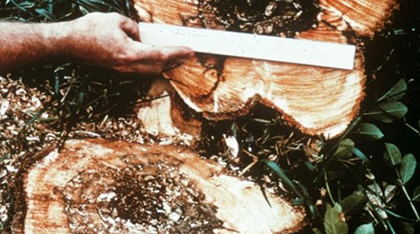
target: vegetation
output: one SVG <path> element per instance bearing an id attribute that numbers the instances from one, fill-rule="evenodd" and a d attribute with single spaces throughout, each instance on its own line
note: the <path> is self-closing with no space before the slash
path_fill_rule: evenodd
<path id="1" fill-rule="evenodd" d="M 419 101 L 420 75 L 420 16 L 416 13 L 420 7 L 416 1 L 401 0 L 401 10 L 394 14 L 392 22 L 370 42 L 366 38 L 366 68 L 370 81 L 367 86 L 367 96 L 358 117 L 340 139 L 328 141 L 318 138 L 310 138 L 290 129 L 280 116 L 261 106 L 255 107 L 252 113 L 236 120 L 218 123 L 208 122 L 202 147 L 208 155 L 217 154 L 223 160 L 241 168 L 241 175 L 252 176 L 255 180 L 273 185 L 280 191 L 286 188 L 294 205 L 305 205 L 311 223 L 305 231 L 316 233 L 413 233 L 420 228 L 420 179 L 416 160 L 420 155 L 420 105 Z M 13 79 L 23 78 L 24 82 L 49 94 L 53 97 L 41 111 L 33 114 L 16 139 L 10 139 L 0 135 L 0 140 L 8 142 L 9 152 L 1 156 L 1 161 L 25 151 L 27 156 L 34 152 L 26 148 L 24 134 L 33 122 L 45 121 L 54 129 L 67 133 L 81 120 L 90 119 L 100 121 L 109 115 L 117 116 L 138 98 L 144 97 L 144 93 L 134 90 L 131 84 L 138 83 L 145 92 L 150 80 L 147 76 L 140 82 L 130 76 L 109 72 L 104 73 L 94 68 L 71 64 L 50 64 L 42 67 L 28 68 L 8 76 Z M 129 0 L 7 0 L 0 3 L 0 18 L 11 20 L 44 22 L 70 20 L 92 11 L 115 11 L 133 18 Z M 224 148 L 219 141 L 223 134 L 228 134 L 236 138 L 242 151 L 239 156 L 248 159 L 235 164 L 224 152 Z M 40 120 L 43 112 L 53 113 L 53 118 Z M 7 229 L 7 221 L 1 227 Z M 67 137 L 64 133 L 61 142 Z"/>

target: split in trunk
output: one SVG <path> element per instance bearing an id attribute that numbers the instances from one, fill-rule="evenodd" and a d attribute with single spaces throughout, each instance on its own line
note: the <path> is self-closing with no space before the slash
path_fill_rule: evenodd
<path id="1" fill-rule="evenodd" d="M 148 133 L 159 137 L 168 138 L 166 137 L 182 140 L 189 145 L 195 146 L 201 138 L 201 121 L 195 117 L 193 111 L 188 108 L 182 101 L 168 81 L 163 79 L 158 79 L 153 82 L 147 96 L 147 100 L 141 100 L 134 108 L 138 118 L 140 119 L 145 130 Z"/>

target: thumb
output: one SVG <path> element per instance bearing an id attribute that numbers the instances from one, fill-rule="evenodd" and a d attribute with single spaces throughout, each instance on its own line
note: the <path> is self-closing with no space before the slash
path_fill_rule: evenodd
<path id="1" fill-rule="evenodd" d="M 136 41 L 140 41 L 140 37 L 138 24 L 134 21 L 128 18 L 125 18 L 127 19 L 123 21 L 120 27 L 129 37 Z"/>

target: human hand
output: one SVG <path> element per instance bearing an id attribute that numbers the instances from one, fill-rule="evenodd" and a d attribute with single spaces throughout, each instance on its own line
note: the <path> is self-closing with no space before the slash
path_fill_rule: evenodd
<path id="1" fill-rule="evenodd" d="M 73 60 L 84 63 L 99 66 L 108 67 L 121 72 L 159 75 L 163 70 L 180 63 L 185 59 L 194 55 L 194 53 L 191 49 L 184 47 L 157 47 L 140 43 L 139 29 L 137 24 L 132 20 L 116 13 L 91 13 L 76 20 L 67 22 L 64 28 L 68 33 L 66 38 L 68 46 L 66 50 L 68 54 Z"/>

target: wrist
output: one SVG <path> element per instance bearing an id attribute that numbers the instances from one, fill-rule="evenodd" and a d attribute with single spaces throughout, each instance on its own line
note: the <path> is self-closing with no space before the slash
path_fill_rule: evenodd
<path id="1" fill-rule="evenodd" d="M 43 34 L 42 37 L 44 40 L 44 44 L 49 54 L 52 59 L 67 59 L 72 57 L 72 52 L 75 46 L 72 40 L 71 27 L 70 22 L 60 22 L 56 23 L 52 23 L 44 24 L 45 30 L 42 30 Z"/>

